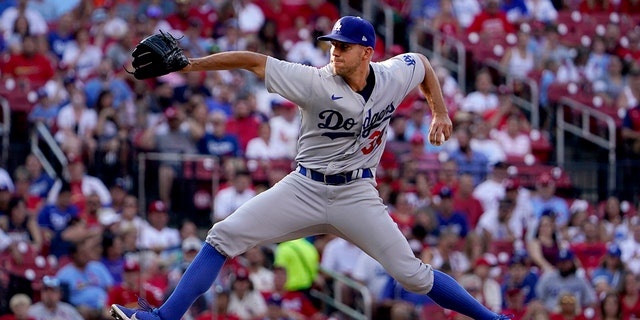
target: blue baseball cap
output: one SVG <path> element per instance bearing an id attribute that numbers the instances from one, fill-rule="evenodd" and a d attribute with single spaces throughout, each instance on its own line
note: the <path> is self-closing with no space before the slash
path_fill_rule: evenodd
<path id="1" fill-rule="evenodd" d="M 559 252 L 558 256 L 558 260 L 560 261 L 564 261 L 573 260 L 574 258 L 574 254 L 571 250 L 567 249 L 561 249 Z"/>
<path id="2" fill-rule="evenodd" d="M 611 244 L 609 244 L 607 248 L 607 253 L 612 256 L 616 257 L 620 257 L 622 253 L 621 254 L 621 250 L 618 245 L 617 245 L 613 243 Z"/>
<path id="3" fill-rule="evenodd" d="M 374 28 L 370 22 L 362 18 L 353 16 L 346 16 L 339 19 L 334 25 L 331 34 L 326 35 L 316 38 L 320 41 L 329 41 L 333 40 L 353 44 L 358 44 L 369 47 L 375 47 L 375 42 L 376 36 Z"/>

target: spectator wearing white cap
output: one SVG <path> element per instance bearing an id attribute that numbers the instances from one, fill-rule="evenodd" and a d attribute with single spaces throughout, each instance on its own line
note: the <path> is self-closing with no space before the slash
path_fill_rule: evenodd
<path id="1" fill-rule="evenodd" d="M 203 240 L 199 239 L 200 238 L 193 236 L 185 238 L 182 242 L 181 249 L 181 253 L 176 262 L 172 267 L 167 276 L 169 281 L 169 287 L 174 288 L 177 284 L 186 269 L 191 263 L 199 251 L 203 244 Z"/>

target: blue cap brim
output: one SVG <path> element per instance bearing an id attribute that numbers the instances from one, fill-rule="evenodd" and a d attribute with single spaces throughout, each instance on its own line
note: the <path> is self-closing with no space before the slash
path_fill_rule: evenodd
<path id="1" fill-rule="evenodd" d="M 361 44 L 359 43 L 354 41 L 342 35 L 336 34 L 329 34 L 331 35 L 326 35 L 318 37 L 317 40 L 322 41 L 332 41 L 332 40 L 346 43 L 355 44 Z"/>

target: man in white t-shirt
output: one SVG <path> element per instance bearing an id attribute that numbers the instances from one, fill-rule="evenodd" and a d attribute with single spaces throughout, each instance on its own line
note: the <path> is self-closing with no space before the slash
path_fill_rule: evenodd
<path id="1" fill-rule="evenodd" d="M 630 237 L 620 243 L 621 257 L 622 260 L 630 271 L 637 275 L 640 274 L 640 223 L 636 222 L 632 227 L 631 225 L 630 231 L 632 232 Z"/>
<path id="2" fill-rule="evenodd" d="M 354 267 L 352 277 L 366 286 L 369 290 L 373 299 L 376 300 L 381 296 L 389 277 L 385 270 L 380 263 L 367 254 L 362 252 L 358 257 Z"/>
<path id="3" fill-rule="evenodd" d="M 278 108 L 280 108 L 279 113 L 270 119 L 269 123 L 271 127 L 271 145 L 278 150 L 278 152 L 283 158 L 294 159 L 297 149 L 297 143 L 300 127 L 300 119 L 298 106 L 293 103 L 288 101 L 285 101 L 279 104 Z"/>
<path id="4" fill-rule="evenodd" d="M 496 210 L 498 206 L 498 201 L 505 197 L 505 190 L 504 181 L 508 176 L 507 170 L 508 168 L 508 164 L 503 162 L 498 162 L 493 165 L 493 169 L 488 178 L 477 186 L 476 187 L 473 192 L 473 196 L 481 202 L 485 212 L 491 210 Z"/>
<path id="5" fill-rule="evenodd" d="M 181 240 L 179 230 L 174 228 L 168 227 L 169 218 L 168 209 L 164 202 L 158 200 L 151 203 L 148 210 L 148 217 L 147 217 L 149 224 L 142 228 L 139 237 L 138 249 L 151 250 L 159 253 L 168 250 L 176 249 L 180 248 Z"/>
<path id="6" fill-rule="evenodd" d="M 491 91 L 493 87 L 491 76 L 488 71 L 481 71 L 476 75 L 475 84 L 475 89 L 477 90 L 468 94 L 463 101 L 461 106 L 461 110 L 474 113 L 481 115 L 490 110 L 493 110 L 499 107 L 499 101 L 497 95 Z"/>
<path id="7" fill-rule="evenodd" d="M 251 189 L 251 175 L 246 171 L 238 171 L 233 178 L 230 186 L 219 191 L 217 193 L 214 200 L 214 204 L 213 221 L 216 222 L 221 221 L 232 213 L 243 204 L 255 196 L 255 190 Z"/>
<path id="8" fill-rule="evenodd" d="M 513 213 L 516 203 L 509 199 L 503 199 L 499 201 L 498 208 L 493 208 L 483 213 L 478 223 L 477 229 L 480 234 L 486 237 L 490 240 L 505 241 L 512 241 L 522 238 L 523 228 L 522 221 L 514 217 Z"/>
<path id="9" fill-rule="evenodd" d="M 326 245 L 323 252 L 321 262 L 321 267 L 328 270 L 348 276 L 351 276 L 355 268 L 359 256 L 363 252 L 358 247 L 343 239 L 338 237 L 336 237 L 329 241 Z"/>

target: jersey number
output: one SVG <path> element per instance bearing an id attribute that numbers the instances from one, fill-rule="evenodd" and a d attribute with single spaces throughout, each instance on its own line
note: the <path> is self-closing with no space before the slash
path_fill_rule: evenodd
<path id="1" fill-rule="evenodd" d="M 361 151 L 365 154 L 370 154 L 376 148 L 380 145 L 382 144 L 382 132 L 378 130 L 372 133 L 368 138 L 370 141 L 368 146 L 362 148 Z"/>

